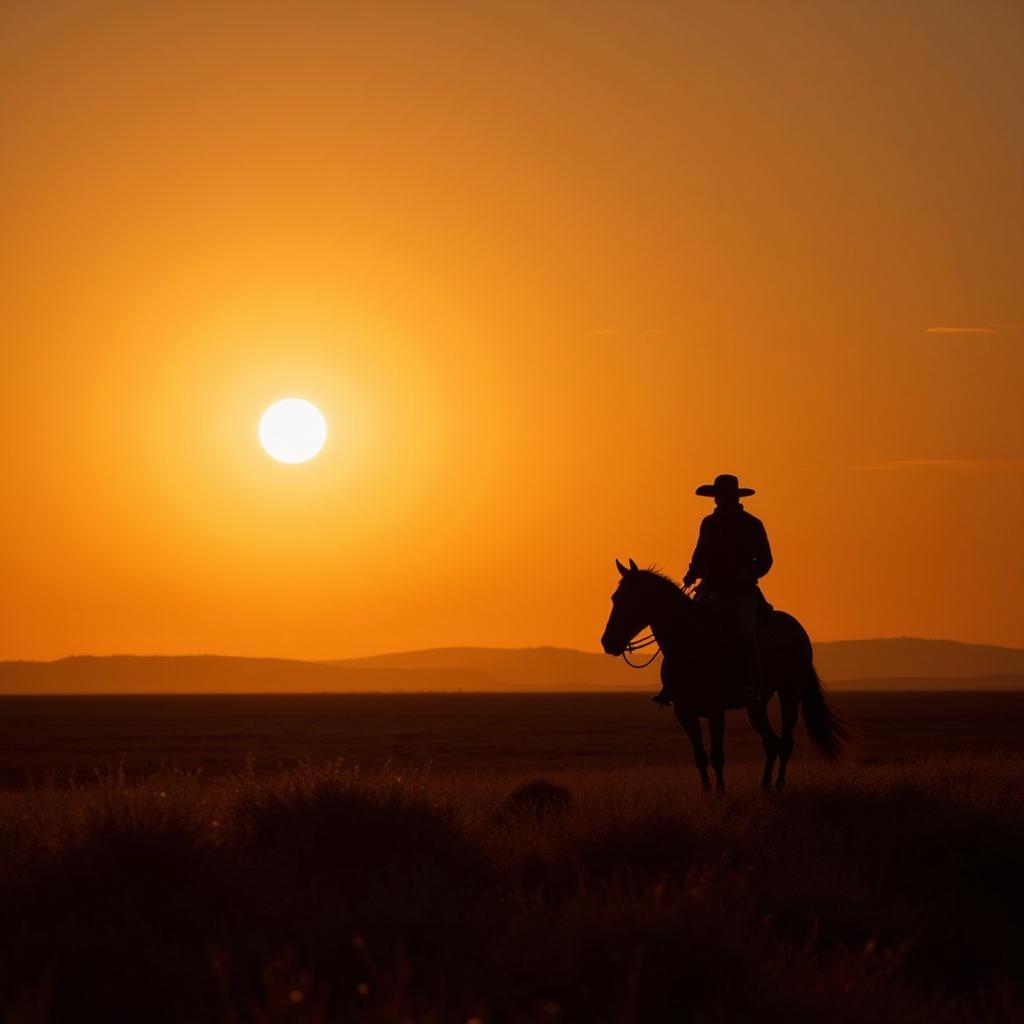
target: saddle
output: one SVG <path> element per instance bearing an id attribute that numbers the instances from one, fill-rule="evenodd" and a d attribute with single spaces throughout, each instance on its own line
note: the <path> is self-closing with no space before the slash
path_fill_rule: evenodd
<path id="1" fill-rule="evenodd" d="M 770 650 L 779 646 L 782 641 L 778 627 L 778 620 L 774 608 L 764 596 L 762 591 L 757 588 L 758 602 L 756 630 L 759 647 L 763 650 Z"/>
<path id="2" fill-rule="evenodd" d="M 745 707 L 742 682 L 744 675 L 739 648 L 727 625 L 720 603 L 713 596 L 696 600 L 695 608 L 703 619 L 697 634 L 701 639 L 691 648 L 691 657 L 663 665 L 662 680 L 671 690 L 676 705 L 696 714 L 705 714 L 710 711 Z M 772 665 L 785 649 L 786 640 L 783 613 L 777 613 L 758 588 L 757 599 L 756 635 L 766 677 L 770 677 Z"/>
<path id="3" fill-rule="evenodd" d="M 758 586 L 756 592 L 757 609 L 756 614 L 756 632 L 758 644 L 762 651 L 770 650 L 778 646 L 782 639 L 779 635 L 778 622 L 774 607 L 769 603 Z M 724 615 L 719 606 L 716 598 L 712 596 L 703 600 L 697 599 L 696 606 L 705 616 L 705 628 L 710 635 L 717 638 L 713 645 L 720 649 L 732 646 Z"/>

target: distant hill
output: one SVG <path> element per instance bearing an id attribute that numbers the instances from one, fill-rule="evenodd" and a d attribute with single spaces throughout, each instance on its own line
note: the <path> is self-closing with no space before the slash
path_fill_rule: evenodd
<path id="1" fill-rule="evenodd" d="M 965 680 L 986 677 L 1005 677 L 997 688 L 1005 688 L 1007 678 L 1017 678 L 1024 687 L 1024 650 L 937 640 L 901 638 L 893 639 L 843 641 L 815 644 L 815 663 L 822 678 L 833 686 L 856 680 L 861 689 L 869 681 L 896 680 Z M 634 672 L 619 659 L 562 648 L 541 647 L 517 649 L 489 648 L 439 648 L 330 662 L 335 666 L 364 669 L 449 670 L 459 667 L 469 668 L 505 682 L 509 688 L 555 688 L 568 682 L 596 689 L 650 687 L 655 671 Z"/>
<path id="2" fill-rule="evenodd" d="M 952 641 L 907 638 L 828 642 L 815 645 L 815 662 L 822 678 L 833 681 L 910 678 L 959 679 L 993 676 L 1015 676 L 1024 678 L 1024 649 L 971 644 Z"/>
<path id="3" fill-rule="evenodd" d="M 469 669 L 487 676 L 505 689 L 628 689 L 651 686 L 656 677 L 655 669 L 645 672 L 633 670 L 620 659 L 601 654 L 556 647 L 506 648 L 455 647 L 386 654 L 371 657 L 330 662 L 334 666 L 352 669 L 378 671 L 389 670 L 445 672 L 457 667 Z"/>
<path id="4" fill-rule="evenodd" d="M 210 656 L 76 656 L 52 662 L 0 662 L 0 695 L 196 693 L 249 693 L 483 690 L 494 689 L 493 680 L 485 674 L 459 668 L 442 670 L 358 669 L 295 660 Z"/>
<path id="5" fill-rule="evenodd" d="M 600 654 L 553 647 L 513 649 L 464 647 L 432 649 L 321 663 L 293 660 L 211 656 L 78 656 L 51 662 L 0 662 L 0 694 L 288 693 L 309 692 L 522 691 L 653 690 L 658 682 L 655 668 L 634 672 L 620 660 Z M 832 689 L 1024 689 L 1024 650 L 953 642 L 909 639 L 843 641 L 816 645 L 815 654 L 819 672 Z"/>

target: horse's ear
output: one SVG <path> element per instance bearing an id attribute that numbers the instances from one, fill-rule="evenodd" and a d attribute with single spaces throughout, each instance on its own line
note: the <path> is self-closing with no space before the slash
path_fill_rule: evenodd
<path id="1" fill-rule="evenodd" d="M 624 576 L 627 575 L 628 569 L 616 558 L 615 563 L 620 575 Z"/>
<path id="2" fill-rule="evenodd" d="M 629 566 L 631 571 L 636 572 L 638 571 L 638 567 L 634 560 L 630 558 L 629 562 Z"/>

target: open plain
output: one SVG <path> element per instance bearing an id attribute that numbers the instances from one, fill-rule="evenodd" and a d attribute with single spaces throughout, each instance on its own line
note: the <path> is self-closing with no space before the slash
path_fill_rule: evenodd
<path id="1" fill-rule="evenodd" d="M 253 765 L 261 772 L 337 759 L 365 770 L 388 766 L 448 772 L 520 773 L 662 765 L 676 766 L 685 779 L 692 769 L 688 743 L 670 711 L 653 706 L 644 691 L 626 693 L 338 694 L 184 695 L 0 698 L 0 783 L 9 786 L 48 780 L 56 782 L 116 767 L 133 776 L 167 768 L 216 774 Z M 1013 752 L 1024 750 L 1024 692 L 832 692 L 828 699 L 854 729 L 849 763 L 902 763 L 926 756 Z M 761 756 L 759 741 L 741 711 L 728 713 L 726 752 L 740 779 Z M 797 732 L 797 763 L 813 760 L 802 727 Z"/>
<path id="2" fill-rule="evenodd" d="M 729 793 L 722 799 L 700 793 L 685 740 L 671 716 L 635 694 L 346 695 L 193 697 L 5 698 L 2 703 L 3 790 L 0 794 L 0 995 L 11 1022 L 145 1021 L 279 1024 L 604 1021 L 1007 1021 L 1020 1019 L 1024 955 L 1023 695 L 1018 693 L 842 693 L 831 698 L 856 731 L 848 762 L 832 770 L 814 761 L 801 729 L 788 792 L 764 798 L 756 788 L 758 750 L 741 712 L 729 716 Z"/>

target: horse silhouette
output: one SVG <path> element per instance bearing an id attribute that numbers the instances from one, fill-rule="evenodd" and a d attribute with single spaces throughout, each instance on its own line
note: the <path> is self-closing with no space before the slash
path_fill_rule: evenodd
<path id="1" fill-rule="evenodd" d="M 785 787 L 786 770 L 794 745 L 793 734 L 800 709 L 813 746 L 826 760 L 837 761 L 848 738 L 848 728 L 827 704 L 813 662 L 812 646 L 805 630 L 792 615 L 763 606 L 758 631 L 765 688 L 760 701 L 746 705 L 742 693 L 742 672 L 732 659 L 730 645 L 708 603 L 696 600 L 668 577 L 653 569 L 639 569 L 632 559 L 627 567 L 616 561 L 621 578 L 612 598 L 612 610 L 601 641 L 606 654 L 625 655 L 637 634 L 649 627 L 662 653 L 661 679 L 672 698 L 675 716 L 690 739 L 704 790 L 710 789 L 708 770 L 709 758 L 704 748 L 700 718 L 708 719 L 710 730 L 710 762 L 719 792 L 724 791 L 724 711 L 746 706 L 751 724 L 760 735 L 765 757 L 761 787 L 771 790 L 776 761 L 779 767 L 774 786 L 779 792 Z M 767 703 L 776 692 L 781 705 L 781 736 L 775 732 L 767 716 Z"/>

